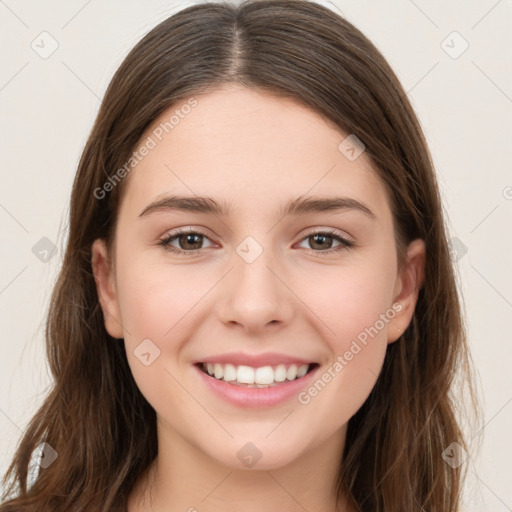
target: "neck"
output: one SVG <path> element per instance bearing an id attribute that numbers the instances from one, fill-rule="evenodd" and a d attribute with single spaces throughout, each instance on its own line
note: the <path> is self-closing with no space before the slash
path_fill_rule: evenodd
<path id="1" fill-rule="evenodd" d="M 299 510 L 320 510 L 328 512 L 353 512 L 345 495 L 338 492 L 338 482 L 346 430 L 338 431 L 320 445 L 313 447 L 288 464 L 272 469 L 238 469 L 225 466 L 189 443 L 175 432 L 159 425 L 159 453 L 152 465 L 139 481 L 129 497 L 128 512 L 211 512 L 221 510 L 225 512 L 269 512 L 277 510 L 284 512 L 295 512 Z"/>

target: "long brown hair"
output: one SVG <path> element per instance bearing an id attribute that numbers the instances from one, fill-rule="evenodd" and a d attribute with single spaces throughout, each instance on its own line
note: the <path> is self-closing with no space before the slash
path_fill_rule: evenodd
<path id="1" fill-rule="evenodd" d="M 206 3 L 186 8 L 160 23 L 134 47 L 113 77 L 80 160 L 71 195 L 69 234 L 62 267 L 52 297 L 46 329 L 47 354 L 54 379 L 52 390 L 29 425 L 5 477 L 6 489 L 1 512 L 26 511 L 125 511 L 128 496 L 138 478 L 157 456 L 156 415 L 139 391 L 130 372 L 122 340 L 114 340 L 106 332 L 91 267 L 91 245 L 97 237 L 111 241 L 124 181 L 119 183 L 101 199 L 96 191 L 123 166 L 153 120 L 172 105 L 230 82 L 298 100 L 365 143 L 367 154 L 387 188 L 393 212 L 397 252 L 401 264 L 407 244 L 418 237 L 426 241 L 425 278 L 411 323 L 399 340 L 388 347 L 383 369 L 369 398 L 349 422 L 345 451 L 340 466 L 339 488 L 347 488 L 359 511 L 386 512 L 454 512 L 458 510 L 464 465 L 453 468 L 442 459 L 443 450 L 454 441 L 466 448 L 452 396 L 454 375 L 459 368 L 471 388 L 470 368 L 462 310 L 435 173 L 425 138 L 404 90 L 383 56 L 359 30 L 329 8 L 304 0 L 250 0 L 240 4 Z M 43 440 L 56 450 L 59 459 L 40 473 L 33 484 L 28 479 L 32 453 Z"/>

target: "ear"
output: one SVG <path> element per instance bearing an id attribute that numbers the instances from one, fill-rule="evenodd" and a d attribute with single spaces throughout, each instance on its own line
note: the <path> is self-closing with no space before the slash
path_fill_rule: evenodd
<path id="1" fill-rule="evenodd" d="M 388 322 L 388 344 L 396 341 L 407 328 L 410 323 L 414 313 L 419 293 L 424 281 L 425 271 L 425 262 L 426 254 L 424 241 L 421 239 L 417 239 L 410 243 L 407 250 L 406 260 L 397 278 L 394 292 L 393 309 L 398 313 Z"/>
<path id="2" fill-rule="evenodd" d="M 102 309 L 107 332 L 114 338 L 124 338 L 124 333 L 122 324 L 115 283 L 115 274 L 111 258 L 108 251 L 105 240 L 98 239 L 93 242 L 91 250 L 92 254 L 91 262 L 99 300 Z"/>

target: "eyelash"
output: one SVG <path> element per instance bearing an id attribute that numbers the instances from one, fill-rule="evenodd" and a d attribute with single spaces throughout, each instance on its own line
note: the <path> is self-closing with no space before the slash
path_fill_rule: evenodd
<path id="1" fill-rule="evenodd" d="M 306 249 L 316 254 L 330 254 L 352 248 L 355 244 L 351 241 L 341 236 L 333 229 L 327 229 L 325 230 L 314 230 L 306 234 L 301 240 L 302 241 L 314 235 L 326 235 L 342 244 L 337 247 L 325 250 Z M 207 234 L 198 229 L 194 230 L 189 230 L 181 229 L 167 236 L 159 241 L 158 245 L 164 247 L 164 249 L 177 254 L 190 255 L 195 255 L 203 253 L 206 249 L 205 248 L 186 251 L 170 245 L 169 243 L 183 234 L 197 234 L 209 238 Z"/>

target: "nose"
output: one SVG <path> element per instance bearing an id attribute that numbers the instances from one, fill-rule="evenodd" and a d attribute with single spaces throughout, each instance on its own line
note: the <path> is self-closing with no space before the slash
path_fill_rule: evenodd
<path id="1" fill-rule="evenodd" d="M 274 260 L 270 258 L 270 251 L 265 251 L 254 261 L 250 263 L 235 253 L 232 260 L 234 268 L 224 279 L 219 291 L 219 302 L 218 309 L 221 321 L 225 324 L 237 325 L 244 330 L 246 334 L 262 333 L 269 329 L 275 329 L 289 324 L 294 314 L 294 309 L 293 305 L 294 297 L 285 278 Z"/>

